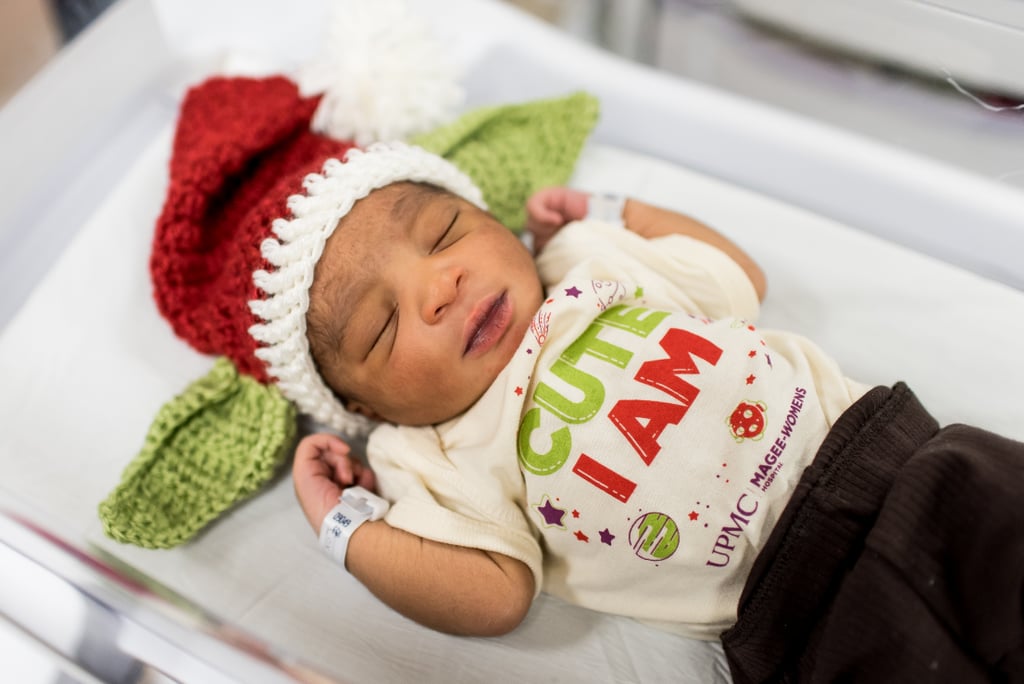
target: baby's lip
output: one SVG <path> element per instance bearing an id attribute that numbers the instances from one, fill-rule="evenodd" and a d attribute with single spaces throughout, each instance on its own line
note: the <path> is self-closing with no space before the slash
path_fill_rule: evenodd
<path id="1" fill-rule="evenodd" d="M 502 337 L 509 327 L 512 317 L 512 307 L 506 290 L 499 294 L 486 297 L 475 306 L 467 320 L 464 335 L 464 355 L 481 355 L 493 347 Z"/>

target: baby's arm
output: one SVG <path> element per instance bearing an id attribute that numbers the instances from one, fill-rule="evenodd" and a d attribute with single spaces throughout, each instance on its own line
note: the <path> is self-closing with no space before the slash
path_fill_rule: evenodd
<path id="1" fill-rule="evenodd" d="M 492 636 L 506 633 L 516 627 L 526 615 L 534 595 L 533 575 L 524 563 L 503 555 L 431 541 L 392 527 L 382 520 L 365 522 L 351 534 L 346 557 L 346 568 L 375 595 L 403 615 L 434 629 L 460 635 Z M 296 450 L 293 477 L 296 493 L 308 521 L 318 534 L 324 517 L 337 502 L 343 488 L 357 484 L 372 490 L 375 482 L 372 471 L 350 456 L 348 446 L 334 435 L 314 434 L 302 440 Z"/>
<path id="2" fill-rule="evenodd" d="M 723 251 L 741 267 L 753 284 L 759 299 L 763 300 L 766 289 L 766 280 L 763 272 L 753 259 L 729 239 L 705 224 L 693 218 L 677 212 L 653 206 L 634 199 L 628 199 L 623 209 L 623 221 L 628 229 L 646 238 L 652 238 L 675 234 L 685 235 L 709 244 Z M 567 223 L 584 218 L 587 214 L 589 197 L 588 193 L 563 187 L 544 188 L 531 196 L 527 203 L 527 229 L 533 234 L 535 250 L 539 252 L 556 233 Z"/>

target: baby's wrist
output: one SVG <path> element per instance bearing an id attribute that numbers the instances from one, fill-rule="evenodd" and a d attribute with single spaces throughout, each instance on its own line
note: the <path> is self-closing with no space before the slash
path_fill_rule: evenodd
<path id="1" fill-rule="evenodd" d="M 600 221 L 625 228 L 624 217 L 624 212 L 627 199 L 624 195 L 613 193 L 593 193 L 588 196 L 586 219 Z"/>
<path id="2" fill-rule="evenodd" d="M 333 561 L 345 568 L 345 563 L 349 542 L 355 531 L 366 522 L 381 520 L 389 509 L 389 502 L 362 487 L 348 487 L 343 491 L 338 502 L 324 517 L 320 527 L 319 542 L 321 548 Z"/>

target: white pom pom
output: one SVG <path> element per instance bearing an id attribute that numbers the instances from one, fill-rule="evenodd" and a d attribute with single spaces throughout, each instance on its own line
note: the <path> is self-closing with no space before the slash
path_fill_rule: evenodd
<path id="1" fill-rule="evenodd" d="M 314 130 L 340 140 L 352 139 L 361 146 L 377 140 L 404 139 L 450 121 L 464 99 L 454 68 L 447 59 L 441 44 L 429 34 L 427 26 L 410 12 L 402 0 L 337 0 L 334 15 L 322 55 L 299 73 L 298 80 L 303 96 L 324 93 L 311 125 Z"/>

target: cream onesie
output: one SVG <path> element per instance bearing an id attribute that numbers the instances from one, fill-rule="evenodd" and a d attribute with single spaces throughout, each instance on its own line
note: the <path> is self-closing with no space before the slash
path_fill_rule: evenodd
<path id="1" fill-rule="evenodd" d="M 759 301 L 742 269 L 717 248 L 678 234 L 649 240 L 621 228 L 592 220 L 565 226 L 537 260 L 547 296 L 511 361 L 481 399 L 462 416 L 433 427 L 380 426 L 369 436 L 368 457 L 377 474 L 381 494 L 393 502 L 387 522 L 424 538 L 501 553 L 528 564 L 540 589 L 577 605 L 648 621 L 691 637 L 713 639 L 736 620 L 737 602 L 750 567 L 820 443 L 838 416 L 869 388 L 844 377 L 835 362 L 802 336 L 756 328 Z"/>

